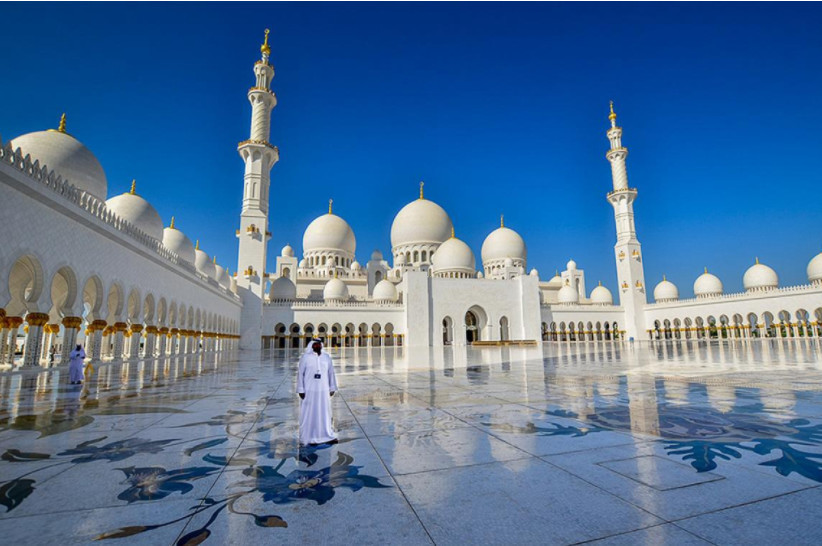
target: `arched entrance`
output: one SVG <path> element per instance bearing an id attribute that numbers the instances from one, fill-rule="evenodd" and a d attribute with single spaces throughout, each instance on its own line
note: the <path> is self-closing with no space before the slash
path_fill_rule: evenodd
<path id="1" fill-rule="evenodd" d="M 477 315 L 473 311 L 469 310 L 465 315 L 466 335 L 466 342 L 469 344 L 480 340 L 480 333 L 478 323 L 479 323 Z"/>

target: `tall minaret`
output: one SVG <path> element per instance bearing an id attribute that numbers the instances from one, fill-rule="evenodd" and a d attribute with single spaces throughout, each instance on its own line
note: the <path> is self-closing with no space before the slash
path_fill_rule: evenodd
<path id="1" fill-rule="evenodd" d="M 643 263 L 640 244 L 637 238 L 634 220 L 633 203 L 637 195 L 637 190 L 628 186 L 626 163 L 628 151 L 621 143 L 622 129 L 616 125 L 616 117 L 611 100 L 609 119 L 612 127 L 606 132 L 611 145 L 606 157 L 611 164 L 613 189 L 607 196 L 614 209 L 616 225 L 617 239 L 615 246 L 616 262 L 619 287 L 620 303 L 625 311 L 625 324 L 619 326 L 626 331 L 625 337 L 640 340 L 646 340 L 644 309 L 647 302 Z"/>
<path id="2" fill-rule="evenodd" d="M 267 241 L 270 236 L 268 225 L 270 170 L 279 158 L 278 148 L 269 143 L 271 111 L 276 104 L 276 96 L 269 88 L 274 75 L 274 69 L 269 62 L 270 50 L 268 43 L 269 30 L 265 29 L 265 42 L 261 47 L 261 59 L 254 64 L 256 83 L 247 93 L 252 107 L 250 138 L 238 144 L 238 151 L 245 163 L 244 186 L 240 228 L 237 232 L 239 243 L 237 274 L 238 292 L 243 302 L 240 330 L 240 348 L 247 350 L 261 350 L 263 303 L 265 290 Z"/>

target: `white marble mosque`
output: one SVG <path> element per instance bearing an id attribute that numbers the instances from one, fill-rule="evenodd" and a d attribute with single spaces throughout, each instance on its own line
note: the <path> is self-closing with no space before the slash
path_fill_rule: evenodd
<path id="1" fill-rule="evenodd" d="M 480 252 L 481 269 L 477 270 L 475 256 L 442 206 L 425 198 L 421 182 L 418 197 L 397 212 L 390 231 L 391 253 L 374 250 L 362 264 L 358 259 L 354 229 L 331 208 L 305 228 L 301 257 L 287 244 L 273 260 L 266 254 L 278 220 L 269 217 L 270 172 L 280 155 L 270 141 L 271 112 L 278 101 L 271 87 L 274 75 L 267 35 L 248 95 L 252 110 L 250 136 L 237 147 L 246 166 L 238 237 L 238 263 L 233 274 L 206 253 L 207 245 L 170 218 L 167 226 L 134 182 L 127 193 L 110 196 L 105 171 L 96 158 L 70 131 L 64 115 L 57 129 L 33 132 L 0 143 L 0 200 L 5 221 L 0 257 L 0 363 L 33 366 L 64 358 L 76 340 L 87 345 L 90 361 L 148 358 L 240 348 L 251 350 L 299 347 L 309 336 L 321 336 L 331 347 L 431 346 L 565 341 L 793 337 L 818 337 L 822 332 L 822 252 L 807 263 L 808 285 L 781 288 L 777 272 L 757 260 L 743 275 L 745 293 L 724 294 L 722 281 L 707 270 L 694 281 L 695 299 L 680 299 L 678 287 L 665 278 L 654 287 L 651 304 L 632 206 L 639 192 L 628 184 L 623 133 L 611 104 L 608 158 L 612 173 L 612 190 L 606 196 L 614 209 L 617 239 L 613 252 L 619 284 L 611 290 L 601 285 L 588 292 L 584 270 L 570 259 L 565 270 L 546 280 L 527 266 L 527 247 L 523 236 L 503 223 L 486 237 Z"/>

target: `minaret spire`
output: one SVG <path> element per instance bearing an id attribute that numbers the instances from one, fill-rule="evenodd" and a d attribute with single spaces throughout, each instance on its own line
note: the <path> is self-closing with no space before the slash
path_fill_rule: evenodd
<path id="1" fill-rule="evenodd" d="M 424 199 L 424 190 L 423 192 L 424 185 L 424 181 L 420 181 L 419 188 L 419 198 L 420 200 Z"/>
<path id="2" fill-rule="evenodd" d="M 647 297 L 645 292 L 644 267 L 640 250 L 641 246 L 637 238 L 634 218 L 633 203 L 637 196 L 637 190 L 629 187 L 627 175 L 626 160 L 629 151 L 621 145 L 622 128 L 616 125 L 617 116 L 610 101 L 610 112 L 608 118 L 611 126 L 606 133 L 611 147 L 605 155 L 611 165 L 613 191 L 609 192 L 607 197 L 614 209 L 617 240 L 615 247 L 617 274 L 620 288 L 620 303 L 625 313 L 625 321 L 626 337 L 645 340 L 645 321 L 644 308 L 647 303 Z"/>
<path id="3" fill-rule="evenodd" d="M 66 133 L 66 115 L 64 112 L 61 116 L 59 124 L 57 130 L 62 133 Z"/>
<path id="4" fill-rule="evenodd" d="M 136 179 L 133 179 L 131 185 L 130 192 L 128 192 L 132 195 L 136 195 Z"/>
<path id="5" fill-rule="evenodd" d="M 261 59 L 254 63 L 253 69 L 255 80 L 254 84 L 248 91 L 248 99 L 251 105 L 251 121 L 249 138 L 238 144 L 238 151 L 245 165 L 242 208 L 238 233 L 239 244 L 237 269 L 237 289 L 243 303 L 240 320 L 240 348 L 257 351 L 261 349 L 264 293 L 267 276 L 266 271 L 267 243 L 271 235 L 269 231 L 269 206 L 270 172 L 279 159 L 279 150 L 270 143 L 271 113 L 278 101 L 271 87 L 275 71 L 270 62 L 271 49 L 269 42 L 270 31 L 266 28 L 263 43 L 260 47 Z"/>
<path id="6" fill-rule="evenodd" d="M 329 215 L 332 214 L 333 199 L 329 199 L 328 213 Z"/>

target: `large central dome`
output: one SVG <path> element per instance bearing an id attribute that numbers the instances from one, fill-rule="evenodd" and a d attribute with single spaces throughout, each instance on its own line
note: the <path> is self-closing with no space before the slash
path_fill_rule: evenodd
<path id="1" fill-rule="evenodd" d="M 411 244 L 439 244 L 449 239 L 451 235 L 453 225 L 451 219 L 443 208 L 430 200 L 420 198 L 408 204 L 401 209 L 395 217 L 391 229 L 391 243 L 393 247 Z"/>
<path id="2" fill-rule="evenodd" d="M 103 168 L 95 156 L 80 142 L 72 136 L 60 130 L 51 130 L 30 133 L 17 137 L 11 141 L 11 146 L 15 149 L 20 148 L 23 155 L 30 155 L 32 160 L 38 160 L 40 167 L 46 166 L 52 170 L 77 188 L 85 191 L 101 200 L 105 200 L 107 193 L 107 180 Z"/>
<path id="3" fill-rule="evenodd" d="M 317 218 L 309 224 L 304 233 L 303 240 L 303 248 L 304 252 L 319 250 L 341 250 L 354 256 L 356 248 L 356 240 L 353 231 L 345 220 L 331 212 Z"/>

